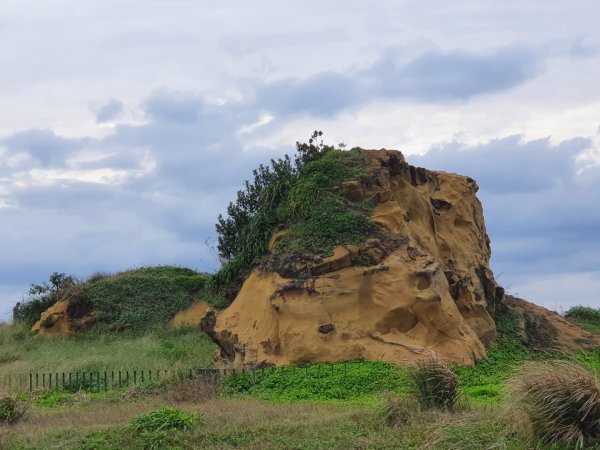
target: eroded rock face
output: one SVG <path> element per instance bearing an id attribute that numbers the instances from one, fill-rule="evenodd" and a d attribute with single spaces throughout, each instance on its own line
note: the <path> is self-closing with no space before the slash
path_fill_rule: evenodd
<path id="1" fill-rule="evenodd" d="M 56 303 L 41 314 L 40 320 L 33 325 L 32 332 L 42 335 L 59 336 L 66 336 L 76 331 L 85 330 L 89 328 L 95 324 L 97 317 L 97 311 L 95 310 L 80 317 L 73 317 L 69 315 L 69 301 L 65 299 Z"/>
<path id="2" fill-rule="evenodd" d="M 600 336 L 596 336 L 578 327 L 556 313 L 522 299 L 507 294 L 502 305 L 504 310 L 511 315 L 517 326 L 517 337 L 528 347 L 541 349 L 550 348 L 558 348 L 568 350 L 583 350 L 597 348 L 600 344 Z"/>
<path id="3" fill-rule="evenodd" d="M 372 199 L 378 202 L 371 220 L 397 238 L 394 250 L 371 241 L 362 246 L 341 246 L 336 248 L 333 255 L 311 269 L 311 277 L 302 282 L 286 279 L 275 273 L 265 273 L 255 269 L 246 281 L 233 304 L 217 316 L 213 332 L 221 349 L 220 364 L 280 364 L 357 359 L 380 359 L 400 363 L 426 358 L 434 351 L 454 362 L 470 364 L 485 355 L 485 345 L 494 342 L 496 331 L 493 316 L 505 293 L 495 282 L 489 266 L 490 246 L 484 223 L 482 207 L 476 196 L 477 184 L 469 177 L 417 168 L 407 164 L 401 152 L 390 150 L 365 151 L 372 164 L 373 179 L 368 182 L 354 180 L 341 186 L 352 200 Z M 355 265 L 355 258 L 368 256 L 373 263 L 368 268 Z"/>

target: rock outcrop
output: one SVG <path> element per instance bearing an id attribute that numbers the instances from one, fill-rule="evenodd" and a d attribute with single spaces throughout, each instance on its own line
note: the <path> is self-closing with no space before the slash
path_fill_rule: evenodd
<path id="1" fill-rule="evenodd" d="M 220 359 L 223 364 L 280 364 L 353 359 L 381 359 L 398 363 L 427 358 L 433 351 L 455 362 L 470 364 L 485 356 L 485 345 L 492 343 L 497 335 L 493 316 L 505 293 L 496 283 L 489 267 L 490 245 L 484 223 L 482 207 L 476 196 L 478 187 L 473 179 L 459 175 L 432 171 L 408 165 L 400 152 L 391 150 L 366 150 L 373 176 L 369 182 L 353 180 L 341 186 L 353 201 L 372 199 L 378 203 L 370 219 L 396 239 L 397 247 L 392 250 L 373 239 L 361 246 L 338 246 L 332 256 L 313 266 L 308 280 L 296 281 L 255 269 L 246 281 L 232 305 L 218 315 L 211 333 L 220 347 Z M 368 267 L 357 264 L 366 257 L 372 262 Z"/>
<path id="2" fill-rule="evenodd" d="M 34 324 L 32 328 L 32 332 L 43 335 L 58 336 L 66 336 L 76 331 L 85 330 L 89 328 L 95 324 L 97 317 L 97 311 L 95 310 L 89 313 L 79 317 L 74 317 L 74 315 L 69 313 L 69 302 L 67 298 L 59 301 L 42 313 L 39 321 Z"/>

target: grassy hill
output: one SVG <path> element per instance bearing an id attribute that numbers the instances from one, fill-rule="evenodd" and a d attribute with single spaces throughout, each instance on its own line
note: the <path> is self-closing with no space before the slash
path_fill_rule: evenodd
<path id="1" fill-rule="evenodd" d="M 95 274 L 81 282 L 68 275 L 55 273 L 49 277 L 49 282 L 38 285 L 32 285 L 28 298 L 15 306 L 13 314 L 14 322 L 30 326 L 39 320 L 42 312 L 60 300 L 69 300 L 68 314 L 71 319 L 78 319 L 95 310 L 97 311 L 97 321 L 93 329 L 98 332 L 115 331 L 140 331 L 165 324 L 179 311 L 186 308 L 201 296 L 210 276 L 187 268 L 172 266 L 153 266 L 133 269 L 115 274 Z"/>

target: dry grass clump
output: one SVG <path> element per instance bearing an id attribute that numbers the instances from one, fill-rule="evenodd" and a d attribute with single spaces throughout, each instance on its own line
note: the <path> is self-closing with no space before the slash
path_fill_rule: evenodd
<path id="1" fill-rule="evenodd" d="M 170 402 L 200 402 L 217 397 L 219 390 L 219 382 L 214 378 L 197 378 L 173 382 L 164 386 L 160 393 L 161 397 Z"/>
<path id="2" fill-rule="evenodd" d="M 458 385 L 458 377 L 444 360 L 438 357 L 432 357 L 432 358 L 418 363 L 411 373 L 415 394 L 422 409 L 432 409 L 453 410 L 459 398 Z"/>
<path id="3" fill-rule="evenodd" d="M 30 405 L 26 402 L 22 401 L 13 395 L 2 395 L 0 398 L 0 425 L 8 424 L 12 425 L 19 421 L 25 414 L 29 408 Z"/>
<path id="4" fill-rule="evenodd" d="M 579 364 L 568 361 L 555 361 L 553 362 L 531 362 L 524 365 L 516 377 L 508 383 L 508 391 L 513 401 L 525 414 L 530 420 L 534 435 L 545 443 L 562 443 L 582 448 L 595 438 L 600 438 L 600 393 L 595 376 Z"/>
<path id="5" fill-rule="evenodd" d="M 420 406 L 416 399 L 409 397 L 389 394 L 384 397 L 378 410 L 378 414 L 388 426 L 393 427 L 407 425 L 412 423 L 420 412 Z"/>

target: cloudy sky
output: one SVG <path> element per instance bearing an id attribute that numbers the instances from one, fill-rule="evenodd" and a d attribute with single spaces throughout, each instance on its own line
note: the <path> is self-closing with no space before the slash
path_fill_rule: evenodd
<path id="1" fill-rule="evenodd" d="M 211 271 L 218 266 L 205 240 L 215 240 L 214 221 L 258 163 L 294 150 L 294 141 L 307 139 L 313 129 L 322 129 L 329 143 L 402 149 L 413 164 L 466 174 L 477 179 L 493 250 L 492 266 L 500 283 L 510 291 L 557 310 L 578 303 L 600 306 L 600 27 L 600 4 L 595 0 L 412 1 L 390 0 L 298 1 L 104 0 L 2 0 L 0 12 L 0 319 L 9 319 L 12 305 L 24 295 L 30 283 L 44 281 L 54 270 L 84 276 L 97 271 L 114 271 L 144 264 L 178 264 Z"/>

